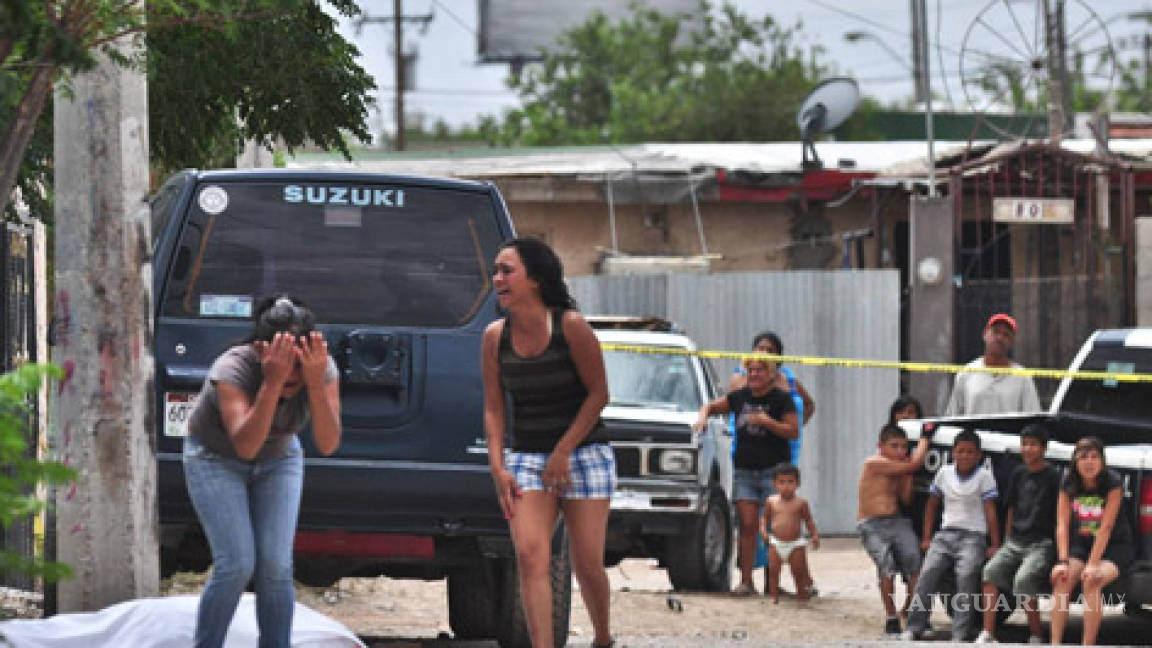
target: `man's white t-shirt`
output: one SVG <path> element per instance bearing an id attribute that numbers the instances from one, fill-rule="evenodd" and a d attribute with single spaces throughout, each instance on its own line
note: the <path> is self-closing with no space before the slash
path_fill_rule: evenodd
<path id="1" fill-rule="evenodd" d="M 1014 413 L 1021 412 L 1028 413 L 1041 411 L 1038 395 L 1032 377 L 1026 376 L 965 372 L 961 371 L 956 377 L 951 397 L 945 411 L 944 416 L 963 416 Z M 986 366 L 982 357 L 967 364 L 968 368 L 982 368 Z M 1012 363 L 1013 368 L 1022 368 L 1018 363 Z"/>
<path id="2" fill-rule="evenodd" d="M 990 470 L 981 464 L 968 477 L 960 477 L 953 462 L 939 469 L 930 488 L 930 493 L 940 498 L 943 503 L 942 529 L 962 529 L 980 533 L 987 533 L 987 524 L 983 503 L 998 497 L 996 481 Z"/>

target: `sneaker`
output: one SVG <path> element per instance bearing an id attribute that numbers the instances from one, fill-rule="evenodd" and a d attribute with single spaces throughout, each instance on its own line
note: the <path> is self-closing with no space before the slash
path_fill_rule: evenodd
<path id="1" fill-rule="evenodd" d="M 975 639 L 973 643 L 980 644 L 998 643 L 991 633 L 986 630 L 981 630 Z"/>
<path id="2" fill-rule="evenodd" d="M 916 641 L 920 638 L 914 631 L 910 629 L 905 629 L 899 636 L 899 640 L 906 642 L 911 642 Z"/>
<path id="3" fill-rule="evenodd" d="M 918 638 L 930 641 L 936 639 L 936 633 L 930 623 L 925 626 L 924 630 L 919 633 Z"/>
<path id="4" fill-rule="evenodd" d="M 1041 636 L 1031 635 L 1028 640 L 1028 644 L 1044 644 L 1045 642 Z"/>
<path id="5" fill-rule="evenodd" d="M 899 618 L 897 617 L 887 617 L 885 624 L 885 635 L 889 637 L 897 637 L 901 634 L 902 630 Z"/>

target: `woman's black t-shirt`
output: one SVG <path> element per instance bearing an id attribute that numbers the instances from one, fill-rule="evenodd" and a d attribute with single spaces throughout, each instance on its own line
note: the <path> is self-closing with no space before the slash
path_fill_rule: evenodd
<path id="1" fill-rule="evenodd" d="M 761 396 L 754 396 L 750 388 L 746 387 L 729 393 L 727 397 L 730 410 L 735 414 L 736 426 L 736 442 L 735 467 L 742 469 L 765 469 L 790 461 L 791 453 L 788 440 L 775 434 L 765 427 L 749 423 L 747 419 L 748 415 L 757 411 L 764 411 L 772 418 L 778 421 L 782 420 L 785 415 L 796 411 L 791 396 L 782 390 L 774 389 Z"/>
<path id="2" fill-rule="evenodd" d="M 1104 508 L 1109 494 L 1113 489 L 1123 489 L 1123 481 L 1119 474 L 1107 468 L 1099 477 L 1094 487 L 1090 489 L 1084 488 L 1076 489 L 1070 475 L 1070 471 L 1066 471 L 1061 489 L 1071 498 L 1071 511 L 1069 529 L 1070 546 L 1074 556 L 1084 558 L 1090 552 L 1102 522 Z M 1112 556 L 1118 553 L 1122 556 L 1130 554 L 1133 549 L 1132 531 L 1122 503 L 1105 551 L 1105 557 L 1117 562 Z"/>

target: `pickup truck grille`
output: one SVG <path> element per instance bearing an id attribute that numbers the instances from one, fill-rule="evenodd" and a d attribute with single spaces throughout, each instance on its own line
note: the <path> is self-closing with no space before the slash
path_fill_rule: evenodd
<path id="1" fill-rule="evenodd" d="M 641 460 L 639 448 L 633 447 L 618 447 L 614 446 L 613 449 L 615 456 L 618 478 L 635 478 L 641 476 Z"/>

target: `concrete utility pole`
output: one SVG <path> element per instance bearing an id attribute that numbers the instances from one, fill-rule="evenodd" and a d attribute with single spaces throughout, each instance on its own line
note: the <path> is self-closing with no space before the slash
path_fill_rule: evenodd
<path id="1" fill-rule="evenodd" d="M 1044 0 L 1045 35 L 1047 48 L 1048 88 L 1049 140 L 1054 144 L 1059 144 L 1067 127 L 1070 102 L 1065 47 L 1064 22 L 1064 0 Z"/>
<path id="2" fill-rule="evenodd" d="M 402 15 L 402 0 L 394 0 L 394 18 L 393 23 L 394 29 L 395 59 L 395 83 L 396 87 L 395 96 L 396 127 L 395 148 L 399 151 L 405 150 L 404 95 L 406 89 L 404 75 L 404 59 L 402 41 L 403 34 Z"/>
<path id="3" fill-rule="evenodd" d="M 912 0 L 914 19 L 918 21 L 918 32 L 915 38 L 916 47 L 920 54 L 917 91 L 920 92 L 922 85 L 925 120 L 925 137 L 927 145 L 929 186 L 928 191 L 929 198 L 937 196 L 934 138 L 934 120 L 931 91 L 931 83 L 930 79 L 931 71 L 925 0 Z"/>
<path id="4" fill-rule="evenodd" d="M 912 34 L 912 70 L 915 92 L 915 101 L 922 104 L 928 100 L 929 86 L 926 74 L 926 64 L 927 48 L 925 43 L 926 39 L 926 25 L 925 6 L 923 0 L 911 0 Z"/>
<path id="5" fill-rule="evenodd" d="M 149 187 L 146 77 L 142 72 L 126 69 L 100 55 L 97 69 L 74 78 L 72 99 L 58 91 L 54 108 L 55 210 L 56 231 L 53 360 L 66 374 L 52 396 L 51 421 L 55 451 L 79 473 L 75 483 L 57 489 L 57 559 L 72 566 L 75 577 L 58 584 L 59 611 L 93 610 L 130 599 L 159 594 L 158 533 L 152 387 L 150 221 L 146 199 Z"/>

